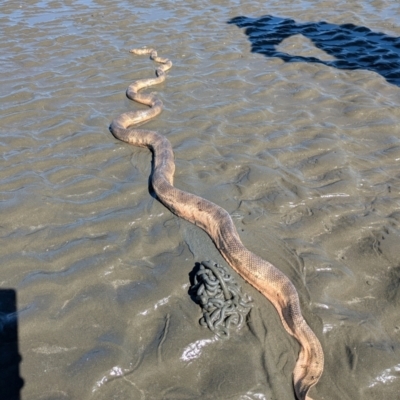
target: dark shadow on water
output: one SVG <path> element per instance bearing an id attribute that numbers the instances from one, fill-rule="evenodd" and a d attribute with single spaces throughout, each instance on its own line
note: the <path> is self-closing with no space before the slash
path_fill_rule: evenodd
<path id="1" fill-rule="evenodd" d="M 301 23 L 290 19 L 268 15 L 257 18 L 253 18 L 242 16 L 235 17 L 226 23 L 235 25 L 244 29 L 252 45 L 252 52 L 262 54 L 268 57 L 277 57 L 286 62 L 301 62 L 318 63 L 341 69 L 363 69 L 373 71 L 381 75 L 389 82 L 400 87 L 400 38 L 373 31 L 366 27 L 349 24 L 338 25 L 322 21 Z M 302 35 L 311 40 L 316 47 L 337 59 L 328 62 L 315 57 L 306 57 L 288 54 L 277 50 L 277 46 L 284 40 L 294 35 Z"/>
<path id="2" fill-rule="evenodd" d="M 195 276 L 199 270 L 201 265 L 201 263 L 196 262 L 192 270 L 191 272 L 190 270 L 189 276 L 190 286 L 188 290 L 188 294 L 193 302 L 199 305 L 201 304 L 199 303 L 196 291 L 193 290 L 194 283 L 195 279 Z"/>
<path id="3" fill-rule="evenodd" d="M 20 392 L 23 385 L 23 381 L 19 373 L 19 366 L 21 361 L 21 357 L 19 353 L 18 342 L 18 328 L 17 309 L 16 292 L 12 289 L 0 289 L 0 400 L 20 400 Z"/>

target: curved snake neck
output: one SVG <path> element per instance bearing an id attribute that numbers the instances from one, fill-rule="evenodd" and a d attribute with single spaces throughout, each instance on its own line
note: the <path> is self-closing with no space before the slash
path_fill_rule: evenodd
<path id="1" fill-rule="evenodd" d="M 154 153 L 154 167 L 152 177 L 152 186 L 159 199 L 170 211 L 200 227 L 209 235 L 222 255 L 231 267 L 265 296 L 275 307 L 287 332 L 296 338 L 301 347 L 293 373 L 293 383 L 298 400 L 312 400 L 307 394 L 310 388 L 316 384 L 323 372 L 324 356 L 319 340 L 304 319 L 301 312 L 298 294 L 293 284 L 284 274 L 270 263 L 262 259 L 245 248 L 241 241 L 231 218 L 227 211 L 215 204 L 198 196 L 179 190 L 173 186 L 173 178 L 175 167 L 172 147 L 168 139 L 154 131 L 130 128 L 132 125 L 144 122 L 158 115 L 162 110 L 162 102 L 152 94 L 137 93 L 141 89 L 163 82 L 166 76 L 165 72 L 172 67 L 171 61 L 165 58 L 158 57 L 154 49 L 131 49 L 132 53 L 140 55 L 150 54 L 150 58 L 160 64 L 156 70 L 156 78 L 137 80 L 128 87 L 127 96 L 131 99 L 151 107 L 146 110 L 123 113 L 112 121 L 110 128 L 111 133 L 118 139 L 136 146 L 147 147 Z"/>

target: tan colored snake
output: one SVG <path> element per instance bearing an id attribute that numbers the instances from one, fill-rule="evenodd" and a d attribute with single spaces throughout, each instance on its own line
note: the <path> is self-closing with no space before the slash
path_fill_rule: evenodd
<path id="1" fill-rule="evenodd" d="M 322 348 L 318 339 L 304 319 L 301 312 L 298 294 L 293 284 L 283 273 L 270 263 L 262 259 L 245 248 L 240 239 L 234 224 L 228 212 L 216 204 L 197 196 L 178 189 L 173 186 L 173 177 L 175 169 L 174 157 L 172 147 L 167 138 L 153 131 L 131 128 L 131 126 L 148 120 L 158 115 L 162 111 L 163 103 L 152 94 L 138 93 L 140 89 L 160 83 L 165 80 L 165 71 L 171 68 L 172 64 L 170 60 L 158 57 L 156 50 L 144 48 L 130 50 L 135 54 L 149 54 L 152 59 L 160 64 L 156 70 L 156 78 L 137 80 L 128 87 L 127 96 L 131 99 L 151 107 L 146 110 L 123 113 L 112 122 L 110 129 L 112 133 L 116 138 L 133 145 L 148 148 L 154 153 L 154 167 L 152 177 L 152 185 L 159 199 L 171 212 L 200 227 L 209 235 L 222 255 L 231 267 L 247 281 L 262 293 L 275 307 L 287 332 L 296 338 L 301 347 L 298 359 L 293 372 L 294 389 L 298 400 L 312 400 L 307 394 L 310 388 L 317 383 L 323 371 L 324 359 Z"/>

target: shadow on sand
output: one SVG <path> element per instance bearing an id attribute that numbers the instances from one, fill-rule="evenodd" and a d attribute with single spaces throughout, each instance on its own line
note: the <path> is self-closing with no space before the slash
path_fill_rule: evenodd
<path id="1" fill-rule="evenodd" d="M 17 311 L 16 292 L 12 289 L 1 289 L 0 292 L 0 400 L 20 400 L 20 392 L 23 385 L 23 381 L 19 373 L 19 367 L 21 360 L 18 347 L 18 326 Z"/>
<path id="2" fill-rule="evenodd" d="M 389 82 L 400 87 L 400 38 L 389 36 L 383 33 L 375 32 L 366 27 L 349 24 L 338 25 L 322 21 L 314 22 L 298 23 L 291 19 L 277 17 L 275 16 L 268 15 L 257 18 L 253 18 L 242 16 L 235 17 L 226 23 L 234 24 L 241 28 L 246 28 L 245 31 L 252 45 L 252 52 L 259 53 L 269 57 L 277 57 L 286 62 L 301 62 L 318 63 L 341 69 L 363 69 L 373 71 L 381 75 Z M 335 60 L 327 61 L 314 57 L 306 57 L 288 54 L 277 50 L 277 47 L 283 40 L 295 35 L 302 35 L 312 41 L 315 46 L 335 58 Z"/>

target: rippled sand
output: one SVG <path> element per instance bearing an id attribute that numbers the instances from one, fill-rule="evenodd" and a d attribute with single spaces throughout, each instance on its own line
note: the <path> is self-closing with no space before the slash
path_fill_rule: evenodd
<path id="1" fill-rule="evenodd" d="M 221 340 L 199 325 L 200 309 L 188 295 L 190 272 L 196 263 L 209 259 L 224 263 L 209 238 L 199 229 L 175 217 L 156 200 L 148 185 L 152 159 L 148 150 L 131 147 L 114 139 L 107 128 L 113 118 L 122 112 L 143 107 L 126 100 L 125 89 L 132 80 L 154 76 L 154 64 L 145 57 L 135 57 L 127 50 L 144 45 L 153 46 L 175 63 L 165 83 L 154 88 L 165 103 L 165 112 L 145 126 L 168 135 L 176 154 L 176 186 L 216 202 L 230 211 L 246 246 L 284 271 L 297 287 L 307 321 L 321 340 L 327 360 L 324 375 L 312 393 L 313 399 L 395 399 L 400 389 L 400 209 L 400 128 L 400 83 L 375 70 L 335 68 L 335 57 L 303 34 L 291 34 L 274 48 L 286 57 L 265 55 L 255 44 L 258 28 L 249 33 L 229 21 L 239 16 L 257 19 L 265 15 L 307 23 L 354 24 L 393 39 L 400 37 L 400 10 L 396 1 L 319 1 L 284 1 L 254 2 L 225 1 L 185 2 L 156 0 L 136 7 L 132 1 L 45 1 L 4 2 L 0 14 L 1 49 L 0 94 L 1 135 L 0 196 L 1 216 L 0 331 L 1 347 L 13 348 L 11 358 L 0 359 L 0 366 L 7 381 L 0 384 L 0 398 L 32 400 L 79 399 L 269 399 L 294 399 L 291 377 L 299 345 L 286 334 L 273 307 L 241 279 L 242 288 L 256 300 L 247 324 L 228 340 Z M 15 316 L 18 333 L 17 347 L 3 339 Z M 17 313 L 3 305 L 15 292 Z"/>

